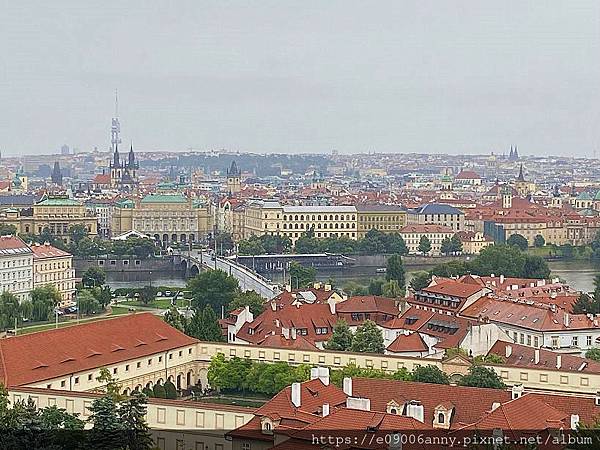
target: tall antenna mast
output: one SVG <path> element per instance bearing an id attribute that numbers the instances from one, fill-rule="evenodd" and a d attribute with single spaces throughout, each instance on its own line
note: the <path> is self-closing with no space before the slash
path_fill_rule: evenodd
<path id="1" fill-rule="evenodd" d="M 120 125 L 118 117 L 118 93 L 115 88 L 115 116 L 112 120 L 111 129 L 111 150 L 113 154 L 118 150 L 118 146 L 121 142 L 120 135 Z"/>

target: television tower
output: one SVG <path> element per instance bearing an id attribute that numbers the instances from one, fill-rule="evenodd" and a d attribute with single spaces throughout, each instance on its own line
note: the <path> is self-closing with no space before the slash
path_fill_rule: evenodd
<path id="1" fill-rule="evenodd" d="M 112 119 L 111 132 L 111 152 L 113 153 L 118 150 L 118 146 L 121 142 L 120 135 L 120 123 L 118 117 L 118 93 L 115 89 L 115 114 Z"/>

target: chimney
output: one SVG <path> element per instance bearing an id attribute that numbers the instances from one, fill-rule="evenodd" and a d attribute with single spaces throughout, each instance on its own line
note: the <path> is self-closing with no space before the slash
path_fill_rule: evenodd
<path id="1" fill-rule="evenodd" d="M 352 378 L 346 376 L 343 380 L 343 392 L 349 397 L 351 397 L 353 393 L 353 387 Z"/>
<path id="2" fill-rule="evenodd" d="M 514 384 L 511 390 L 511 397 L 513 400 L 519 398 L 523 395 L 524 388 L 522 384 Z"/>
<path id="3" fill-rule="evenodd" d="M 510 345 L 506 345 L 505 350 L 505 357 L 508 358 L 512 355 L 512 346 Z"/>
<path id="4" fill-rule="evenodd" d="M 565 312 L 563 316 L 564 325 L 565 327 L 569 327 L 570 321 L 569 313 Z"/>
<path id="5" fill-rule="evenodd" d="M 491 411 L 493 411 L 497 409 L 501 404 L 502 403 L 497 402 L 493 402 L 492 405 Z"/>
<path id="6" fill-rule="evenodd" d="M 325 284 L 324 286 L 324 290 L 327 292 L 332 290 L 332 285 L 330 284 Z"/>
<path id="7" fill-rule="evenodd" d="M 316 289 L 320 289 L 321 287 L 321 283 L 317 282 L 316 281 L 313 285 L 313 288 Z"/>
<path id="8" fill-rule="evenodd" d="M 297 338 L 297 332 L 296 328 L 291 328 L 290 331 L 290 337 L 292 340 L 296 340 Z"/>
<path id="9" fill-rule="evenodd" d="M 364 398 L 362 398 L 348 397 L 346 401 L 346 407 L 349 409 L 368 411 L 370 411 L 370 399 Z"/>
<path id="10" fill-rule="evenodd" d="M 573 430 L 577 430 L 577 429 L 579 425 L 579 415 L 573 414 L 572 414 L 570 418 L 570 428 Z"/>
<path id="11" fill-rule="evenodd" d="M 331 297 L 327 300 L 329 306 L 330 312 L 333 315 L 337 314 L 336 313 L 336 304 L 335 300 Z"/>
<path id="12" fill-rule="evenodd" d="M 330 383 L 330 375 L 329 368 L 325 367 L 313 367 L 315 368 L 311 368 L 311 380 L 319 379 L 323 384 L 323 385 L 328 386 Z"/>
<path id="13" fill-rule="evenodd" d="M 500 276 L 500 284 L 503 284 L 505 280 L 505 277 L 502 273 Z"/>
<path id="14" fill-rule="evenodd" d="M 418 401 L 413 400 L 408 403 L 407 408 L 407 414 L 405 414 L 409 417 L 412 417 L 417 420 L 423 423 L 424 421 L 424 408 L 422 404 Z"/>
<path id="15" fill-rule="evenodd" d="M 556 367 L 558 369 L 560 369 L 562 364 L 561 355 L 559 354 L 557 354 Z"/>
<path id="16" fill-rule="evenodd" d="M 277 306 L 275 301 L 271 301 L 270 304 L 272 311 L 276 311 L 277 310 Z"/>
<path id="17" fill-rule="evenodd" d="M 330 413 L 330 406 L 328 403 L 324 403 L 322 407 L 322 415 L 323 417 L 327 417 Z"/>
<path id="18" fill-rule="evenodd" d="M 535 348 L 537 349 L 534 350 L 534 364 L 539 364 L 540 358 L 540 349 Z"/>
<path id="19" fill-rule="evenodd" d="M 293 405 L 298 409 L 301 405 L 301 384 L 296 382 L 292 384 L 291 389 L 291 400 Z"/>

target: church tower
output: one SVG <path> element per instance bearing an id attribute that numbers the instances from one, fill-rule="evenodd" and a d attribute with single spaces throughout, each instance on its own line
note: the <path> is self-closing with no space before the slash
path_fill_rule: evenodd
<path id="1" fill-rule="evenodd" d="M 235 194 L 241 191 L 241 172 L 238 168 L 234 159 L 227 171 L 227 187 L 229 194 Z"/>
<path id="2" fill-rule="evenodd" d="M 504 209 L 508 209 L 512 208 L 512 189 L 509 185 L 505 185 L 502 189 L 502 208 Z"/>

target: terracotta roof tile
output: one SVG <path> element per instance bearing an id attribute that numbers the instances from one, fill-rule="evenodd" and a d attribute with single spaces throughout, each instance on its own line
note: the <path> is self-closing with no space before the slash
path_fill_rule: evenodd
<path id="1" fill-rule="evenodd" d="M 168 325 L 160 318 L 149 313 L 141 313 L 35 333 L 12 337 L 0 340 L 0 372 L 1 380 L 5 385 L 14 386 L 25 385 L 117 363 L 193 344 L 198 340 L 189 337 Z M 142 341 L 146 345 L 138 345 Z"/>

